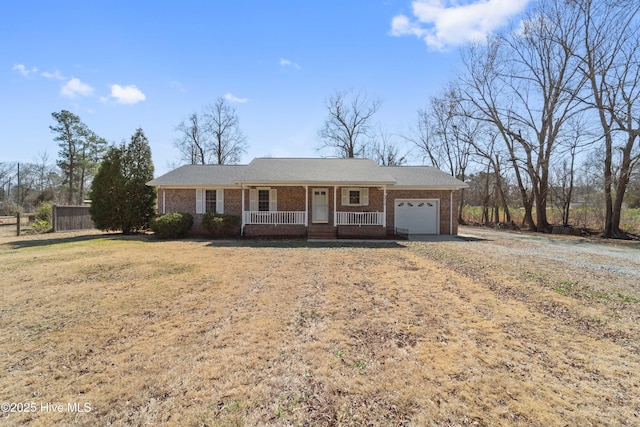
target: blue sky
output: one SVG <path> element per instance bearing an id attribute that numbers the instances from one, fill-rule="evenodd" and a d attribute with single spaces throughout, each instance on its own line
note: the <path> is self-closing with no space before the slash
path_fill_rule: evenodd
<path id="1" fill-rule="evenodd" d="M 144 1 L 3 1 L 0 28 L 0 161 L 33 162 L 46 151 L 53 162 L 59 150 L 48 127 L 54 123 L 50 113 L 66 109 L 79 116 L 94 132 L 112 142 L 127 141 L 139 126 L 149 139 L 157 175 L 169 171 L 169 164 L 179 161 L 173 142 L 177 123 L 223 96 L 236 110 L 249 147 L 243 159 L 245 163 L 258 156 L 313 157 L 328 153 L 315 151 L 319 144 L 317 133 L 325 118 L 325 100 L 337 90 L 359 89 L 384 100 L 375 120 L 389 132 L 404 133 L 416 120 L 418 109 L 427 107 L 429 98 L 440 90 L 456 68 L 459 47 L 494 30 L 522 12 L 529 0 L 290 0 L 268 1 L 224 0 L 170 2 Z"/>

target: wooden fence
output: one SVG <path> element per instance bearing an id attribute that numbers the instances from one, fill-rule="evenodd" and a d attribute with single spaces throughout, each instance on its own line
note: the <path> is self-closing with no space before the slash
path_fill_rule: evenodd
<path id="1" fill-rule="evenodd" d="M 24 214 L 9 216 L 0 216 L 0 237 L 9 237 L 18 236 L 21 234 L 21 230 L 28 229 L 31 225 L 35 219 L 35 214 L 29 213 L 22 213 Z"/>
<path id="2" fill-rule="evenodd" d="M 52 219 L 54 232 L 61 231 L 68 231 L 77 230 L 96 229 L 90 215 L 88 206 L 53 206 L 53 217 Z"/>

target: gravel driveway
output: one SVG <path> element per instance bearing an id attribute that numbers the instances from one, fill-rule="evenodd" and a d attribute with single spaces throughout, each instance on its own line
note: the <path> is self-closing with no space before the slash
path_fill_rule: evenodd
<path id="1" fill-rule="evenodd" d="M 460 227 L 459 237 L 470 240 L 480 239 L 484 241 L 492 242 L 491 250 L 505 254 L 527 257 L 534 257 L 548 261 L 564 263 L 590 271 L 604 271 L 630 277 L 640 277 L 640 245 L 636 242 L 620 242 L 620 246 L 610 243 L 600 243 L 578 237 L 556 236 L 518 233 L 469 227 Z"/>

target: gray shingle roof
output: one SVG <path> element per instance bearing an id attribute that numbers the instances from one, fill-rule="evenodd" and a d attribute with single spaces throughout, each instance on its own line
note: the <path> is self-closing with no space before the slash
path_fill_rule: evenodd
<path id="1" fill-rule="evenodd" d="M 434 167 L 428 166 L 386 166 L 381 168 L 387 171 L 396 181 L 395 187 L 423 187 L 449 189 L 453 189 L 468 188 L 467 184 L 440 170 Z"/>
<path id="2" fill-rule="evenodd" d="M 157 178 L 147 183 L 147 185 L 154 186 L 177 187 L 220 186 L 233 186 L 237 180 L 242 178 L 246 173 L 247 165 L 184 165 Z"/>
<path id="3" fill-rule="evenodd" d="M 263 184 L 267 185 L 284 184 L 320 184 L 338 183 L 348 185 L 392 185 L 398 187 L 445 188 L 463 188 L 467 185 L 433 167 L 418 166 L 382 167 L 369 159 L 305 158 L 257 158 L 247 165 L 184 165 L 149 182 L 148 185 L 155 186 L 188 188 L 206 186 L 237 186 L 241 184 Z"/>
<path id="4" fill-rule="evenodd" d="M 392 184 L 396 181 L 388 174 L 381 170 L 373 160 L 367 159 L 319 158 L 256 158 L 248 166 L 250 173 L 247 181 L 270 183 L 321 183 L 378 184 Z"/>

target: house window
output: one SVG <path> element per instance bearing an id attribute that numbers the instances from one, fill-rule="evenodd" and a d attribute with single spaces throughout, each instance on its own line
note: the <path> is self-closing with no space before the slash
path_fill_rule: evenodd
<path id="1" fill-rule="evenodd" d="M 216 210 L 216 197 L 217 191 L 215 190 L 206 190 L 205 195 L 205 212 L 215 212 Z"/>
<path id="2" fill-rule="evenodd" d="M 342 188 L 341 193 L 341 202 L 342 206 L 369 206 L 369 188 Z"/>
<path id="3" fill-rule="evenodd" d="M 259 190 L 258 191 L 258 210 L 261 211 L 269 211 L 269 195 L 270 191 L 268 189 L 262 190 L 263 189 Z"/>
<path id="4" fill-rule="evenodd" d="M 215 212 L 219 214 L 224 214 L 224 189 L 213 190 L 209 190 L 201 188 L 196 188 L 196 199 L 195 214 L 203 214 L 207 212 Z"/>
<path id="5" fill-rule="evenodd" d="M 360 191 L 358 190 L 350 190 L 349 193 L 349 205 L 360 205 Z"/>

